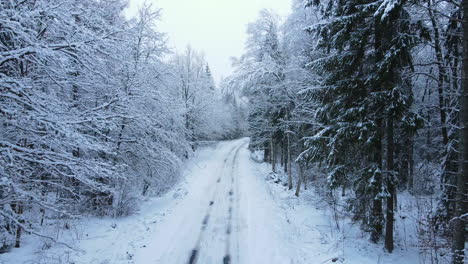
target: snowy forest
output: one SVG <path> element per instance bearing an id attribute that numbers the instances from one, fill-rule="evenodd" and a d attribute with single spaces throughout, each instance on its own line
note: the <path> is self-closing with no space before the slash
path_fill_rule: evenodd
<path id="1" fill-rule="evenodd" d="M 226 118 L 225 112 L 234 112 L 225 101 L 230 100 L 215 89 L 209 67 L 202 54 L 189 47 L 181 54 L 176 54 L 167 59 L 166 35 L 156 30 L 160 10 L 144 5 L 134 19 L 126 20 L 121 13 L 126 5 L 124 1 L 67 0 L 45 1 L 0 1 L 0 85 L 1 89 L 0 168 L 1 173 L 0 196 L 0 248 L 20 247 L 22 231 L 40 234 L 41 227 L 50 219 L 75 217 L 89 214 L 119 216 L 130 214 L 138 195 L 162 192 L 173 186 L 178 169 L 200 141 L 225 139 L 236 135 L 233 118 Z"/>
<path id="2" fill-rule="evenodd" d="M 265 7 L 246 28 L 247 41 L 242 56 L 232 59 L 233 73 L 217 83 L 203 52 L 188 45 L 183 51 L 175 51 L 167 45 L 172 33 L 159 30 L 162 9 L 147 1 L 131 19 L 123 14 L 129 3 L 124 0 L 0 0 L 0 263 L 225 263 L 445 263 L 466 264 L 468 205 L 468 22 L 468 0 L 292 0 L 290 13 L 286 18 Z M 351 248 L 353 243 L 370 246 L 363 251 Z M 227 222 L 227 232 L 218 232 Z M 320 211 L 324 217 L 313 221 Z M 321 240 L 312 243 L 317 233 Z M 315 251 L 324 251 L 319 259 Z"/>
<path id="3" fill-rule="evenodd" d="M 323 188 L 323 198 L 337 205 L 370 234 L 370 241 L 377 243 L 383 239 L 385 248 L 389 253 L 394 250 L 394 235 L 400 233 L 396 212 L 411 200 L 418 200 L 419 206 L 428 206 L 417 217 L 421 224 L 421 243 L 427 243 L 437 251 L 453 250 L 453 263 L 463 263 L 467 213 L 466 120 L 468 111 L 466 104 L 467 88 L 463 70 L 467 67 L 464 55 L 464 21 L 462 1 L 380 1 L 307 1 L 295 0 L 292 14 L 282 24 L 275 13 L 264 10 L 260 13 L 258 20 L 249 25 L 246 52 L 236 63 L 236 71 L 230 80 L 232 89 L 245 95 L 252 104 L 248 117 L 252 149 L 263 149 L 263 160 L 271 163 L 273 172 L 280 170 L 278 162 L 288 175 L 287 184 L 299 196 L 301 187 L 308 181 Z M 435 252 L 435 258 L 446 253 Z"/>

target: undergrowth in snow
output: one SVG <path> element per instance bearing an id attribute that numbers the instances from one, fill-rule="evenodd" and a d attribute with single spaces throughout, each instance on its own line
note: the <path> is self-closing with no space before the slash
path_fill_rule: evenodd
<path id="1" fill-rule="evenodd" d="M 182 180 L 172 189 L 158 197 L 152 197 L 140 198 L 138 207 L 133 215 L 119 218 L 113 218 L 109 217 L 103 218 L 92 217 L 73 220 L 67 220 L 59 224 L 54 223 L 49 226 L 47 233 L 52 235 L 59 243 L 53 243 L 50 239 L 42 238 L 32 235 L 26 235 L 22 247 L 0 255 L 0 264 L 22 263 L 27 264 L 120 264 L 133 263 L 135 252 L 140 248 L 144 248 L 150 242 L 152 231 L 171 209 L 176 204 L 189 192 L 186 187 L 189 181 L 194 180 L 192 170 L 204 165 L 204 161 L 209 159 L 216 148 L 216 144 L 205 144 L 187 163 L 183 172 Z"/>
<path id="2" fill-rule="evenodd" d="M 276 173 L 271 172 L 271 164 L 261 162 L 260 153 L 255 153 L 250 156 L 256 163 L 257 175 L 265 180 L 272 197 L 282 210 L 287 224 L 285 230 L 289 230 L 284 235 L 302 257 L 303 262 L 296 263 L 307 263 L 311 258 L 316 263 L 381 264 L 415 264 L 432 263 L 431 259 L 437 258 L 440 263 L 448 263 L 450 258 L 446 248 L 434 246 L 423 241 L 431 241 L 431 227 L 427 216 L 434 207 L 436 197 L 426 196 L 414 197 L 406 192 L 399 194 L 396 216 L 395 251 L 390 254 L 384 251 L 383 243 L 373 244 L 369 242 L 369 234 L 363 231 L 357 223 L 351 221 L 351 216 L 346 210 L 346 200 L 349 194 L 342 196 L 341 191 L 333 191 L 332 194 L 324 188 L 325 182 L 314 180 L 319 177 L 313 175 L 321 173 L 318 169 L 307 172 L 308 181 L 306 190 L 302 189 L 299 197 L 295 197 L 294 190 L 288 190 L 286 173 L 281 172 L 282 168 L 278 168 Z"/>

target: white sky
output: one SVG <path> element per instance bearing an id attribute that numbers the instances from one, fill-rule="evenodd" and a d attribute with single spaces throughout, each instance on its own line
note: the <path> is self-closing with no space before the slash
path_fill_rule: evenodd
<path id="1" fill-rule="evenodd" d="M 189 43 L 195 49 L 204 52 L 206 59 L 210 65 L 213 74 L 217 83 L 223 77 L 227 77 L 232 71 L 230 57 L 238 57 L 242 54 L 246 38 L 246 27 L 249 22 L 253 22 L 257 17 L 259 11 L 263 8 L 267 8 L 275 11 L 280 15 L 286 17 L 290 12 L 290 0 L 146 0 L 158 8 L 162 8 L 162 21 L 160 21 L 158 30 L 169 34 L 169 45 L 176 50 L 182 52 Z M 145 0 L 130 0 L 130 5 L 128 10 L 126 10 L 127 15 L 131 15 L 135 14 L 137 9 Z"/>

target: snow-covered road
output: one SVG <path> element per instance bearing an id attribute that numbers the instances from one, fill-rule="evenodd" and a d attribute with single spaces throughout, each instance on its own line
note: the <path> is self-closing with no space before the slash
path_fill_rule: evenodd
<path id="1" fill-rule="evenodd" d="M 285 251 L 277 234 L 278 225 L 274 221 L 274 214 L 279 213 L 263 182 L 259 182 L 253 173 L 252 165 L 247 148 L 248 142 L 247 138 L 239 140 L 221 143 L 206 163 L 193 172 L 186 185 L 187 193 L 156 227 L 151 236 L 150 243 L 136 252 L 134 260 L 136 264 L 157 263 L 289 263 L 288 258 L 280 254 Z"/>
<path id="2" fill-rule="evenodd" d="M 418 263 L 417 251 L 409 247 L 405 250 L 398 241 L 399 249 L 392 254 L 385 253 L 379 244 L 369 244 L 367 237 L 353 222 L 345 218 L 338 219 L 341 229 L 337 230 L 334 214 L 312 188 L 302 192 L 299 198 L 281 182 L 272 177 L 270 164 L 256 164 L 247 148 L 249 139 L 241 139 L 232 141 L 220 142 L 200 149 L 186 164 L 181 182 L 167 193 L 159 197 L 148 198 L 140 204 L 138 213 L 122 218 L 90 218 L 69 222 L 73 228 L 61 234 L 61 240 L 77 249 L 72 250 L 59 244 L 50 247 L 44 247 L 46 241 L 29 234 L 22 247 L 0 255 L 0 264 L 20 263 L 55 264 L 69 263 L 80 264 L 227 264 L 301 264 L 308 263 L 323 264 L 336 262 L 346 264 L 409 264 Z"/>

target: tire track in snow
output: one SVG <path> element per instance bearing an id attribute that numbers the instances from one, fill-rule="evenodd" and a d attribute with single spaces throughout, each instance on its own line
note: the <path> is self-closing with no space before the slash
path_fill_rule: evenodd
<path id="1" fill-rule="evenodd" d="M 233 217 L 234 201 L 236 200 L 237 204 L 237 209 L 236 211 L 238 216 L 238 212 L 239 206 L 237 197 L 236 199 L 233 196 L 239 197 L 238 190 L 238 179 L 235 179 L 235 171 L 237 164 L 237 159 L 239 151 L 248 143 L 245 143 L 239 146 L 234 155 L 232 163 L 230 175 L 231 177 L 231 181 L 230 190 L 228 194 L 229 196 L 228 219 L 226 231 L 227 238 L 226 239 L 226 250 L 225 255 L 223 259 L 223 264 L 230 264 L 232 260 L 230 252 L 231 248 L 231 242 L 233 230 Z M 237 246 L 236 254 L 237 258 L 239 254 Z M 236 245 L 236 247 L 238 243 L 238 239 L 236 234 Z"/>
<path id="2" fill-rule="evenodd" d="M 239 181 L 240 181 L 239 176 L 239 172 L 240 171 L 236 170 L 236 179 L 235 183 L 236 197 L 236 202 L 235 207 L 236 216 L 235 221 L 236 219 L 235 225 L 236 223 L 235 241 L 236 261 L 238 263 L 240 263 L 240 247 L 239 243 L 240 223 L 240 196 L 241 196 L 240 192 Z M 240 161 L 236 160 L 236 167 L 239 162 Z M 247 146 L 248 143 L 243 144 Z"/>
<path id="3" fill-rule="evenodd" d="M 236 146 L 232 148 L 224 160 L 224 164 L 221 172 L 219 176 L 216 181 L 216 188 L 210 201 L 204 218 L 201 226 L 199 235 L 195 246 L 190 253 L 188 264 L 196 264 L 198 260 L 200 253 L 201 248 L 201 244 L 206 234 L 206 230 L 208 229 L 209 222 L 214 205 L 217 196 L 222 185 L 222 179 L 226 172 L 226 169 L 229 167 L 228 164 L 229 159 L 235 151 L 235 154 L 232 160 L 233 164 L 235 160 L 240 149 L 244 144 L 236 148 Z M 229 263 L 231 262 L 226 262 Z"/>

